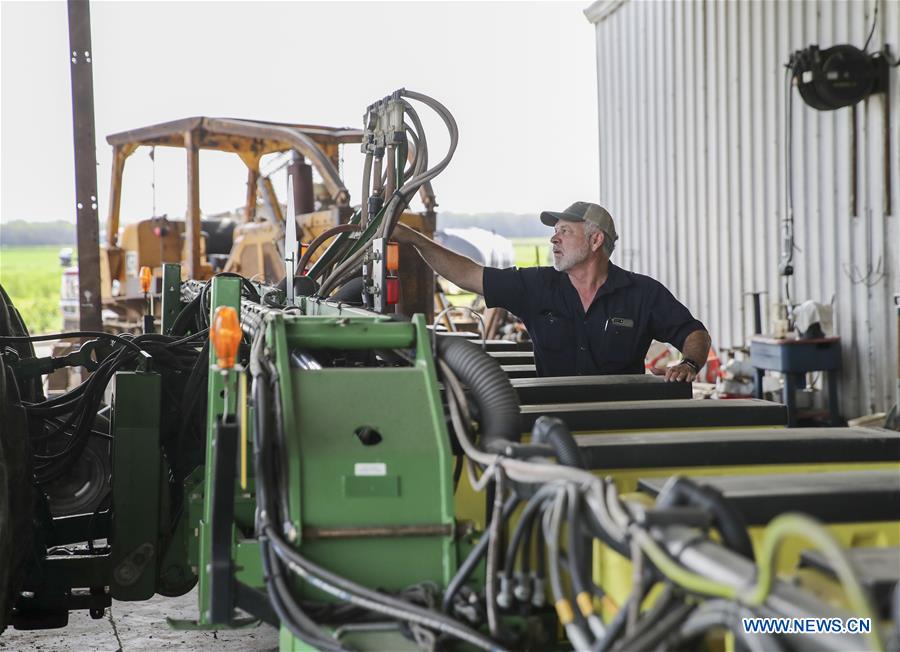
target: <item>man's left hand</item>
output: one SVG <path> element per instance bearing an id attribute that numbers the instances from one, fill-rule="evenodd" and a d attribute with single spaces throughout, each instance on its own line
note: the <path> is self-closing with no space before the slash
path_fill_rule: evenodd
<path id="1" fill-rule="evenodd" d="M 650 370 L 654 375 L 665 376 L 666 382 L 691 382 L 697 377 L 698 373 L 693 367 L 683 361 L 675 361 L 668 364 L 665 368 L 651 367 Z"/>

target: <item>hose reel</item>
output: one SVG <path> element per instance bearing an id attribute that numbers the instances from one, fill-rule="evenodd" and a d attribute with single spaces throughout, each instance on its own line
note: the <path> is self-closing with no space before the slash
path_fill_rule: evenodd
<path id="1" fill-rule="evenodd" d="M 888 61 L 881 52 L 869 53 L 848 44 L 836 45 L 823 50 L 814 44 L 793 53 L 788 64 L 800 95 L 807 104 L 820 111 L 834 110 L 855 104 L 873 94 L 886 92 L 888 85 Z"/>

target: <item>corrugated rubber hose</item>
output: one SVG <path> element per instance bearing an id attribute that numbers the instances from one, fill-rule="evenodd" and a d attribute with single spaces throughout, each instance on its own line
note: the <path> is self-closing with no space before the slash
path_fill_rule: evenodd
<path id="1" fill-rule="evenodd" d="M 437 354 L 469 389 L 479 410 L 481 431 L 480 441 L 483 450 L 492 451 L 502 448 L 504 442 L 521 442 L 520 410 L 518 397 L 498 362 L 476 345 L 461 338 L 444 336 L 437 339 Z"/>

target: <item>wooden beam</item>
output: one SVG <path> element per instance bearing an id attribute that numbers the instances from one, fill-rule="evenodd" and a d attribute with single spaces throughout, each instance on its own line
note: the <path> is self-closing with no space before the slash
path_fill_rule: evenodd
<path id="1" fill-rule="evenodd" d="M 127 145 L 117 145 L 113 147 L 113 156 L 111 176 L 107 226 L 107 240 L 109 247 L 116 247 L 118 242 L 118 233 L 120 222 L 121 195 L 125 161 L 135 150 L 138 145 L 131 144 Z"/>

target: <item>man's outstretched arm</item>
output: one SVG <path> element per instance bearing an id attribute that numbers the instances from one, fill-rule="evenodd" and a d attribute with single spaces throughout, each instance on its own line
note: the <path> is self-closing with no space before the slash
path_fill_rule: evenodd
<path id="1" fill-rule="evenodd" d="M 398 242 L 413 245 L 417 251 L 429 266 L 438 274 L 463 289 L 479 294 L 483 294 L 483 275 L 484 267 L 467 257 L 452 251 L 436 243 L 408 226 L 398 223 L 394 229 L 392 238 Z"/>

